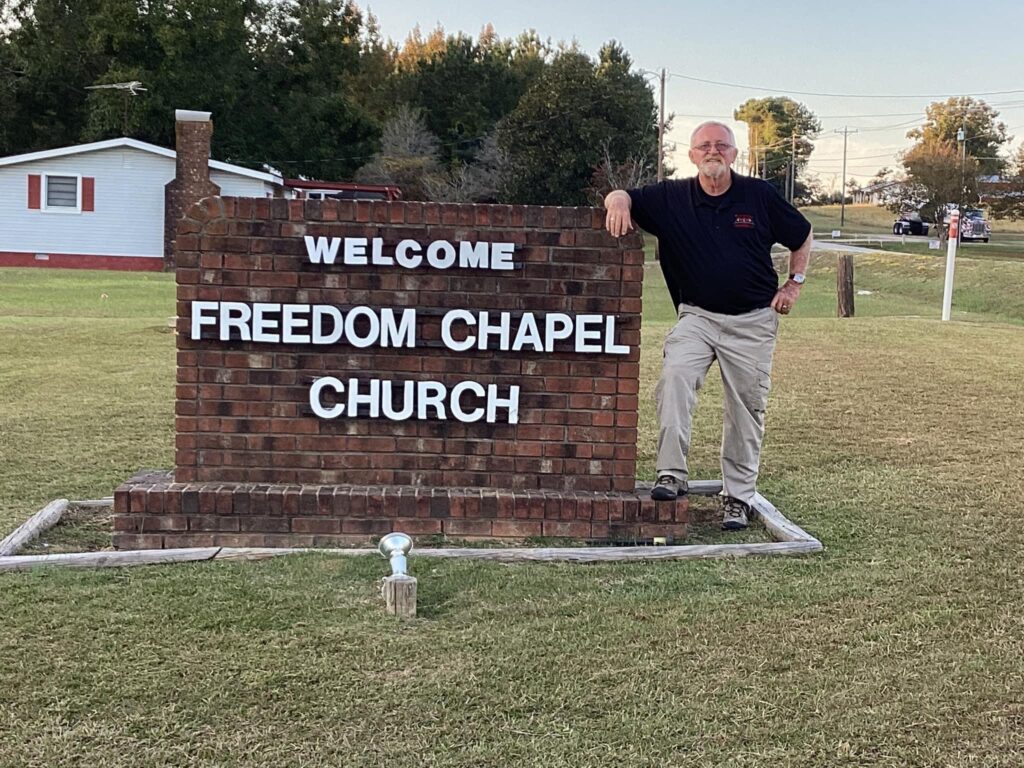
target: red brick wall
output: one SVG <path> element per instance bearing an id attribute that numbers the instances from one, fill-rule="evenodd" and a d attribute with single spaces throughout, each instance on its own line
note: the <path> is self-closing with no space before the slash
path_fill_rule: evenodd
<path id="1" fill-rule="evenodd" d="M 638 234 L 617 241 L 602 230 L 604 211 L 592 209 L 336 201 L 304 201 L 210 198 L 191 208 L 177 231 L 178 329 L 178 381 L 176 391 L 176 481 L 182 483 L 352 484 L 588 491 L 632 491 L 635 486 L 640 325 L 643 254 Z M 626 355 L 495 351 L 453 352 L 437 345 L 394 350 L 190 339 L 192 300 L 289 302 L 418 309 L 420 339 L 438 339 L 439 314 L 453 308 L 611 315 L 617 317 L 617 343 L 631 347 Z M 321 419 L 309 412 L 309 387 L 316 377 L 436 380 L 451 385 L 462 380 L 521 386 L 519 424 L 353 418 Z M 336 237 L 381 237 L 391 252 L 400 239 L 515 242 L 514 271 L 313 265 L 309 263 L 303 239 L 303 235 Z"/>
<path id="2" fill-rule="evenodd" d="M 209 163 L 213 123 L 208 120 L 176 120 L 176 161 L 175 178 L 165 186 L 164 229 L 164 267 L 169 270 L 175 267 L 174 254 L 177 225 L 180 218 L 195 203 L 205 197 L 219 194 L 221 188 L 211 181 L 209 175 Z"/>

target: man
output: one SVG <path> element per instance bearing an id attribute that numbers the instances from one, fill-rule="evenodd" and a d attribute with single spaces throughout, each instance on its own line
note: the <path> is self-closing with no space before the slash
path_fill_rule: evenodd
<path id="1" fill-rule="evenodd" d="M 811 225 L 766 182 L 731 172 L 738 152 L 732 130 L 720 122 L 706 122 L 693 131 L 689 157 L 699 171 L 695 178 L 668 181 L 638 189 L 612 191 L 605 199 L 607 231 L 618 238 L 636 223 L 659 239 L 661 267 L 679 318 L 665 341 L 662 374 L 656 390 L 659 429 L 656 483 L 650 495 L 657 501 L 669 501 L 687 493 L 691 423 L 698 392 L 713 361 L 718 360 L 724 387 L 724 420 L 721 462 L 723 481 L 723 529 L 746 529 L 758 472 L 772 359 L 780 316 L 789 314 L 799 297 L 812 242 Z M 771 259 L 771 246 L 777 242 L 789 249 L 789 277 L 781 287 Z"/>

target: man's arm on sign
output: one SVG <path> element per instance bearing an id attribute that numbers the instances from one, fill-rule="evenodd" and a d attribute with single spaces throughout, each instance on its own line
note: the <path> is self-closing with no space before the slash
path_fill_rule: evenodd
<path id="1" fill-rule="evenodd" d="M 633 228 L 631 216 L 631 208 L 632 202 L 628 193 L 623 190 L 614 190 L 607 195 L 604 201 L 606 212 L 606 230 L 615 237 L 620 237 Z"/>

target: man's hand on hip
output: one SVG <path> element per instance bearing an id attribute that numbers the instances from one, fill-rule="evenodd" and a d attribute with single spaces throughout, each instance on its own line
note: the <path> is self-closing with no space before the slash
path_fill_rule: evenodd
<path id="1" fill-rule="evenodd" d="M 800 285 L 791 280 L 787 280 L 778 290 L 769 306 L 782 315 L 789 314 L 799 297 L 801 289 Z"/>
<path id="2" fill-rule="evenodd" d="M 624 235 L 633 228 L 630 211 L 631 207 L 631 200 L 628 194 L 622 190 L 615 190 L 607 195 L 605 199 L 606 215 L 606 229 L 612 236 L 619 237 Z"/>

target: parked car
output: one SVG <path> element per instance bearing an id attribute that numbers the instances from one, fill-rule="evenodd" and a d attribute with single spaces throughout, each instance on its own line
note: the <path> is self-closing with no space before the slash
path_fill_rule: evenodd
<path id="1" fill-rule="evenodd" d="M 929 224 L 923 221 L 921 215 L 917 212 L 908 212 L 900 215 L 894 223 L 893 228 L 893 234 L 898 235 L 928 235 L 929 229 Z"/>
<path id="2" fill-rule="evenodd" d="M 985 212 L 979 209 L 965 208 L 959 224 L 959 241 L 974 241 L 989 242 L 991 231 L 991 226 L 985 218 Z M 944 225 L 948 225 L 951 213 L 947 212 L 944 218 Z M 955 204 L 952 209 L 956 208 Z"/>
<path id="3" fill-rule="evenodd" d="M 990 223 L 985 219 L 983 211 L 975 209 L 965 209 L 965 214 L 960 223 L 960 237 L 961 241 L 976 241 L 989 242 L 991 231 Z"/>

